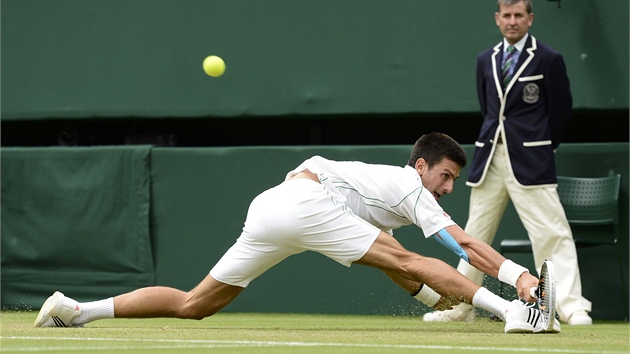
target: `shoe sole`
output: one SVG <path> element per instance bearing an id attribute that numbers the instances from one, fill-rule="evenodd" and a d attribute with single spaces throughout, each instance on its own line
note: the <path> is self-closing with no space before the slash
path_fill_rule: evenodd
<path id="1" fill-rule="evenodd" d="M 42 306 L 38 315 L 34 323 L 35 327 L 43 327 L 46 322 L 48 316 L 50 316 L 50 312 L 54 310 L 60 303 L 64 303 L 63 302 L 64 295 L 57 291 L 46 300 Z M 67 327 L 62 322 L 60 323 L 53 319 L 57 327 Z"/>
<path id="2" fill-rule="evenodd" d="M 424 317 L 427 315 L 423 316 L 423 321 L 426 322 L 443 322 L 441 323 L 450 322 L 472 322 L 475 320 L 474 316 L 472 317 L 461 318 L 453 319 L 446 317 L 442 316 L 440 317 L 436 316 L 432 316 Z"/>
<path id="3" fill-rule="evenodd" d="M 524 322 L 520 323 L 510 323 L 510 325 L 506 324 L 505 328 L 504 329 L 505 333 L 534 333 L 533 329 L 531 324 Z"/>
<path id="4" fill-rule="evenodd" d="M 592 319 L 589 318 L 587 321 L 586 319 L 575 321 L 575 320 L 573 321 L 569 320 L 568 325 L 577 326 L 593 325 L 592 324 Z"/>
<path id="5" fill-rule="evenodd" d="M 554 328 L 552 330 L 546 331 L 544 330 L 536 332 L 532 332 L 535 334 L 556 334 L 561 333 L 561 330 L 558 330 Z"/>
<path id="6" fill-rule="evenodd" d="M 438 311 L 426 313 L 423 317 L 423 322 L 471 322 L 475 320 L 475 315 L 474 308 L 471 307 L 470 309 L 457 309 L 442 311 Z M 457 311 L 457 313 L 453 315 L 453 311 Z"/>

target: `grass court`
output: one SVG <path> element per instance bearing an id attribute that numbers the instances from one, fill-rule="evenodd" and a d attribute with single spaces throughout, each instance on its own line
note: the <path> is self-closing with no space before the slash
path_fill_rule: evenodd
<path id="1" fill-rule="evenodd" d="M 0 353 L 125 353 L 134 354 L 157 353 L 433 353 L 630 353 L 630 325 L 626 322 L 597 322 L 592 326 L 563 326 L 561 334 L 503 334 L 503 323 L 481 318 L 469 323 L 424 323 L 419 316 L 324 315 L 302 314 L 221 313 L 200 321 L 165 319 L 121 319 L 96 321 L 83 328 L 36 328 L 32 326 L 38 312 L 32 311 L 3 311 L 0 315 Z"/>

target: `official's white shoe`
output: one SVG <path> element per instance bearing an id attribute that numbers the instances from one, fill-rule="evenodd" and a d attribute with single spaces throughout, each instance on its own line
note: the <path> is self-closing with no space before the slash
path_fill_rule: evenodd
<path id="1" fill-rule="evenodd" d="M 572 314 L 569 318 L 567 322 L 570 325 L 592 325 L 592 319 L 588 314 L 586 311 L 577 311 Z"/>
<path id="2" fill-rule="evenodd" d="M 73 325 L 72 321 L 82 313 L 77 301 L 76 301 L 63 295 L 62 293 L 57 291 L 44 302 L 34 323 L 35 327 L 83 327 L 80 325 Z"/>
<path id="3" fill-rule="evenodd" d="M 554 325 L 552 330 L 548 331 L 544 328 L 542 321 L 542 315 L 541 311 L 525 304 L 518 300 L 514 300 L 506 312 L 505 317 L 506 324 L 504 329 L 505 333 L 560 333 L 561 329 L 560 324 L 557 319 L 554 319 Z"/>
<path id="4" fill-rule="evenodd" d="M 465 303 L 461 303 L 453 307 L 452 310 L 437 311 L 426 313 L 423 317 L 423 321 L 428 322 L 457 322 L 474 321 L 475 315 L 475 311 L 473 306 Z"/>

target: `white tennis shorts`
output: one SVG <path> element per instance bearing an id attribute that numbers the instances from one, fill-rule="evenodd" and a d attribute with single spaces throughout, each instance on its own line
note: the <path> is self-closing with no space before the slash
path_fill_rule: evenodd
<path id="1" fill-rule="evenodd" d="M 214 279 L 231 285 L 245 287 L 253 280 L 273 266 L 288 257 L 308 250 L 318 252 L 348 267 L 355 261 L 360 259 L 369 249 L 379 234 L 380 230 L 354 214 L 346 205 L 336 202 L 331 193 L 321 184 L 306 178 L 294 178 L 266 191 L 255 198 L 250 205 L 242 233 L 235 243 L 223 256 L 209 273 Z"/>

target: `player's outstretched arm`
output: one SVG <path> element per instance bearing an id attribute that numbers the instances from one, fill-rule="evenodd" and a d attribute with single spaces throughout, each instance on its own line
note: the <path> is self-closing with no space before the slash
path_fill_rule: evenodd
<path id="1" fill-rule="evenodd" d="M 467 255 L 469 263 L 476 268 L 487 274 L 515 287 L 520 298 L 531 303 L 536 300 L 530 294 L 530 288 L 536 287 L 538 283 L 538 279 L 529 273 L 527 269 L 505 258 L 493 248 L 487 244 L 466 234 L 464 230 L 456 224 L 445 228 L 445 229 L 461 247 Z"/>

